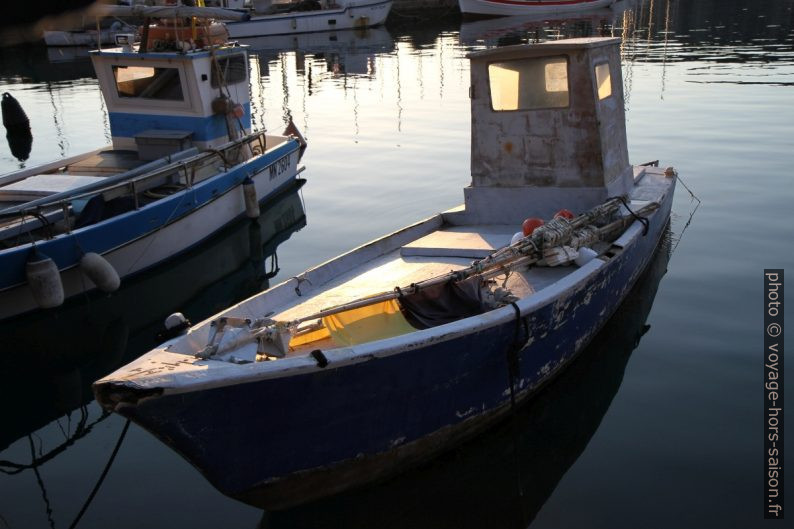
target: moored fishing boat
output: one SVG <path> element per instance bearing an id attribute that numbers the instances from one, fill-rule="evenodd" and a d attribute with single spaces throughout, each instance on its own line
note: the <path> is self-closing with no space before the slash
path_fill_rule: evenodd
<path id="1" fill-rule="evenodd" d="M 121 47 L 94 51 L 91 56 L 108 112 L 112 146 L 0 176 L 0 302 L 0 319 L 62 304 L 64 300 L 97 287 L 108 292 L 116 289 L 123 278 L 145 270 L 193 246 L 242 215 L 258 216 L 258 204 L 279 190 L 294 183 L 302 144 L 296 137 L 251 131 L 247 49 L 233 44 L 217 43 L 209 22 L 199 22 L 179 40 L 176 33 L 160 29 L 158 40 L 144 38 L 140 47 L 131 45 L 131 36 L 122 37 Z M 181 19 L 203 13 L 185 9 L 136 6 L 136 12 Z M 244 17 L 240 13 L 211 10 L 213 16 Z M 147 24 L 142 33 L 153 35 L 161 26 Z"/>
<path id="2" fill-rule="evenodd" d="M 226 26 L 231 37 L 235 38 L 278 35 L 283 35 L 362 28 L 377 26 L 384 23 L 392 6 L 392 0 L 299 0 L 283 2 L 274 2 L 270 0 L 254 0 L 250 20 L 228 22 Z"/>
<path id="3" fill-rule="evenodd" d="M 498 16 L 560 14 L 571 14 L 585 10 L 608 6 L 618 0 L 458 0 L 460 10 L 465 15 Z"/>
<path id="4" fill-rule="evenodd" d="M 471 54 L 472 185 L 464 189 L 465 205 L 417 223 L 346 253 L 230 308 L 95 383 L 98 403 L 139 423 L 185 457 L 222 492 L 247 502 L 277 510 L 389 475 L 485 428 L 561 371 L 608 320 L 650 260 L 668 222 L 676 178 L 673 169 L 629 165 L 618 39 L 590 38 L 494 49 Z"/>

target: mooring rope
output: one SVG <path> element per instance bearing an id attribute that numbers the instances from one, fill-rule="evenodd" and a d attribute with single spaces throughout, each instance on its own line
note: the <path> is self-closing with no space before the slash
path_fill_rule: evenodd
<path id="1" fill-rule="evenodd" d="M 627 211 L 637 220 L 643 225 L 643 236 L 647 235 L 649 228 L 649 220 L 646 218 L 639 215 L 634 211 L 631 208 L 628 204 L 624 196 L 617 196 L 616 198 L 620 201 Z"/>
<path id="2" fill-rule="evenodd" d="M 74 529 L 88 508 L 103 482 L 119 451 L 129 427 L 131 421 L 127 418 L 118 440 L 112 452 L 110 457 L 103 470 L 96 484 L 72 523 L 70 524 L 69 529 Z"/>

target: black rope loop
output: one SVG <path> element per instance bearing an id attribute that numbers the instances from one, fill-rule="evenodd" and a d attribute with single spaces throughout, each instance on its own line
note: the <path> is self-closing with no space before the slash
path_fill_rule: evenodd
<path id="1" fill-rule="evenodd" d="M 649 220 L 646 218 L 638 215 L 631 209 L 626 200 L 624 196 L 618 196 L 616 197 L 629 212 L 631 215 L 643 225 L 643 236 L 647 235 L 649 228 Z"/>

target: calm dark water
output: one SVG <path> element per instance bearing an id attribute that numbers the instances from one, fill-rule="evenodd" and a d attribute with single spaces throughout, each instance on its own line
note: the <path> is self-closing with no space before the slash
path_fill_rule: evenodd
<path id="1" fill-rule="evenodd" d="M 188 464 L 136 426 L 131 427 L 105 482 L 81 522 L 80 527 L 502 527 L 563 528 L 762 527 L 762 473 L 762 268 L 792 268 L 794 186 L 790 185 L 794 146 L 794 1 L 645 0 L 622 11 L 553 22 L 504 20 L 462 24 L 454 19 L 413 22 L 396 16 L 386 28 L 359 34 L 320 34 L 281 41 L 253 40 L 257 80 L 252 87 L 256 125 L 279 131 L 290 115 L 311 142 L 306 155 L 305 228 L 299 196 L 285 197 L 284 218 L 261 221 L 258 234 L 247 225 L 188 259 L 129 286 L 121 300 L 90 299 L 52 320 L 24 321 L 1 335 L 0 471 L 44 457 L 39 467 L 0 477 L 0 527 L 69 527 L 103 469 L 124 423 L 114 415 L 104 418 L 90 396 L 90 381 L 150 348 L 162 317 L 176 307 L 202 315 L 381 234 L 462 202 L 462 189 L 469 181 L 468 51 L 481 47 L 569 35 L 600 34 L 622 36 L 630 157 L 636 163 L 657 159 L 678 169 L 683 182 L 703 201 L 698 211 L 683 185 L 678 187 L 671 230 L 672 255 L 663 254 L 607 330 L 570 370 L 511 420 L 427 466 L 383 484 L 287 512 L 265 513 L 221 496 Z M 94 148 L 109 142 L 106 112 L 86 58 L 29 47 L 0 53 L 0 89 L 18 98 L 30 117 L 35 141 L 28 165 Z M 0 145 L 0 173 L 20 167 L 5 145 Z M 219 262 L 218 255 L 237 255 L 232 262 Z M 794 509 L 790 485 L 786 505 Z M 279 273 L 272 258 L 277 245 Z"/>

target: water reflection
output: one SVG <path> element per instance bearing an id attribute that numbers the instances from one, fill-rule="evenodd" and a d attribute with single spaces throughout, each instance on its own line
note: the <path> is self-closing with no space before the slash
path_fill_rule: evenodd
<path id="1" fill-rule="evenodd" d="M 30 81 L 38 83 L 72 81 L 79 79 L 97 79 L 89 57 L 89 48 L 73 47 L 65 48 L 26 44 L 7 48 L 0 47 L 0 79 L 4 84 Z"/>
<path id="2" fill-rule="evenodd" d="M 325 81 L 340 82 L 345 91 L 352 85 L 355 98 L 355 77 L 362 76 L 371 78 L 376 76 L 375 56 L 393 52 L 395 45 L 391 34 L 383 27 L 363 29 L 241 39 L 241 43 L 250 46 L 252 59 L 252 79 L 258 80 L 252 84 L 252 100 L 254 104 L 254 126 L 266 127 L 265 114 L 273 111 L 272 101 L 265 100 L 267 89 L 263 80 L 268 77 L 280 79 L 280 101 L 281 121 L 285 126 L 292 119 L 295 110 L 300 109 L 303 118 L 300 122 L 303 131 L 308 134 L 310 123 L 307 101 Z M 296 86 L 300 91 L 299 95 L 293 92 Z"/>
<path id="3" fill-rule="evenodd" d="M 759 3 L 750 10 L 741 2 L 737 0 L 722 2 L 715 1 L 645 0 L 626 16 L 624 26 L 624 40 L 630 59 L 644 62 L 660 62 L 701 61 L 725 65 L 751 62 L 760 65 L 782 61 L 791 64 L 794 45 L 792 38 L 792 3 L 788 1 Z"/>
<path id="4" fill-rule="evenodd" d="M 467 111 L 468 65 L 464 57 L 468 51 L 485 47 L 575 36 L 606 35 L 622 36 L 627 102 L 631 97 L 633 69 L 645 63 L 663 63 L 658 92 L 663 95 L 669 82 L 668 65 L 682 62 L 693 63 L 683 72 L 688 83 L 720 83 L 788 86 L 793 82 L 785 68 L 794 62 L 790 1 L 762 3 L 748 11 L 739 0 L 694 2 L 679 0 L 622 0 L 612 7 L 564 18 L 505 17 L 463 24 L 454 19 L 392 24 L 391 29 L 377 28 L 242 40 L 252 48 L 252 98 L 254 127 L 281 131 L 292 118 L 309 139 L 314 134 L 348 137 L 355 143 L 377 134 L 393 145 L 438 138 L 433 122 L 441 104 L 452 103 L 441 111 L 452 117 Z M 33 120 L 32 129 L 36 139 L 28 164 L 49 161 L 55 144 L 60 155 L 65 156 L 102 145 L 109 137 L 106 114 L 86 50 L 28 45 L 0 50 L 0 89 L 16 96 Z M 0 155 L 0 173 L 18 167 L 15 159 Z M 445 124 L 447 129 L 468 129 L 463 120 Z M 102 119 L 93 119 L 91 112 L 98 112 Z M 326 125 L 332 120 L 333 131 Z"/>
<path id="5" fill-rule="evenodd" d="M 263 214 L 254 222 L 246 219 L 223 230 L 210 240 L 175 259 L 122 284 L 121 288 L 111 295 L 96 294 L 72 301 L 59 308 L 6 322 L 0 327 L 3 339 L 0 343 L 0 398 L 4 402 L 17 402 L 16 406 L 4 406 L 0 415 L 0 451 L 19 439 L 74 410 L 78 410 L 78 417 L 70 427 L 61 424 L 72 421 L 71 414 L 56 423 L 56 427 L 66 433 L 67 441 L 47 450 L 39 449 L 38 460 L 46 461 L 72 443 L 75 436 L 81 437 L 90 431 L 87 404 L 93 400 L 91 383 L 114 369 L 132 360 L 155 345 L 165 317 L 172 312 L 181 311 L 192 321 L 197 322 L 269 286 L 269 281 L 279 270 L 276 247 L 305 225 L 305 215 L 298 189 L 291 189 L 262 207 Z M 7 464 L 0 463 L 0 471 L 14 469 Z"/>
<path id="6" fill-rule="evenodd" d="M 576 461 L 596 431 L 621 385 L 626 366 L 633 351 L 649 328 L 646 321 L 670 256 L 669 230 L 648 267 L 613 317 L 576 361 L 527 404 L 519 407 L 511 418 L 455 450 L 445 454 L 422 468 L 408 472 L 388 482 L 288 510 L 263 514 L 259 529 L 344 527 L 415 528 L 524 528 L 530 524 L 567 471 Z"/>

